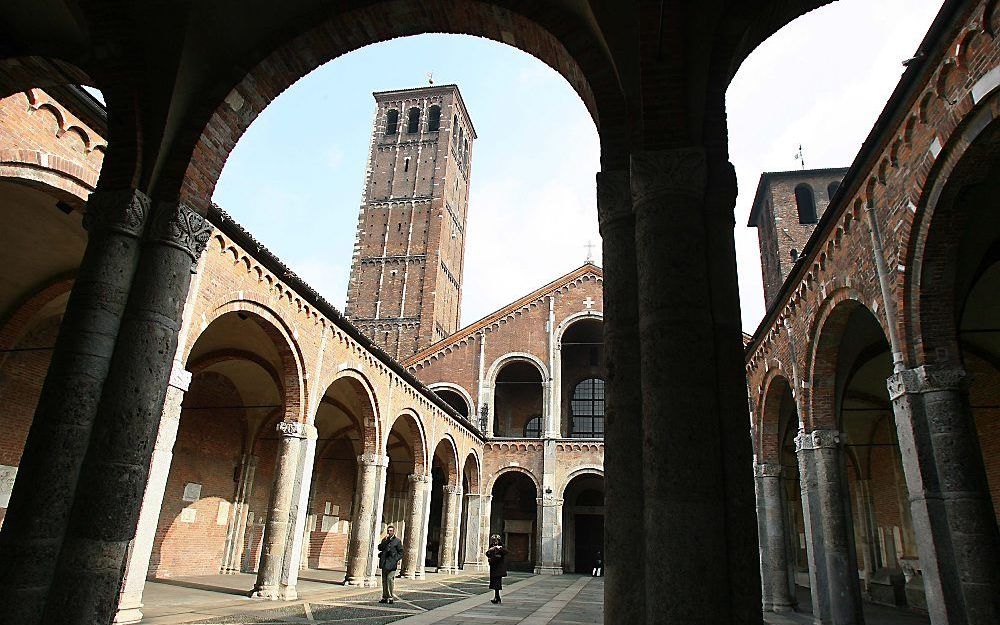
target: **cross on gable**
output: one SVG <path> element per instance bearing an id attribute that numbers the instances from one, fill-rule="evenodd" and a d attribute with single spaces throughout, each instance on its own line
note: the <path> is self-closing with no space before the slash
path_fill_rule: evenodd
<path id="1" fill-rule="evenodd" d="M 588 310 L 591 309 L 596 302 L 589 296 L 583 301 L 583 303 Z"/>

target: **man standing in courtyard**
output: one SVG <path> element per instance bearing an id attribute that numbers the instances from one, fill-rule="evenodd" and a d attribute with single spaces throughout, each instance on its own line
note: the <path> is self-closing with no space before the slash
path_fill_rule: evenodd
<path id="1" fill-rule="evenodd" d="M 393 525 L 389 525 L 386 529 L 387 533 L 378 546 L 379 558 L 379 566 L 382 578 L 383 597 L 379 602 L 392 604 L 394 599 L 394 584 L 395 572 L 399 562 L 403 556 L 403 548 L 401 540 L 395 534 L 395 529 Z"/>

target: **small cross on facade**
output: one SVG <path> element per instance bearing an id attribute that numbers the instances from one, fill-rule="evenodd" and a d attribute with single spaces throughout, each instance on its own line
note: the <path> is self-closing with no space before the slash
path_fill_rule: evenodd
<path id="1" fill-rule="evenodd" d="M 589 263 L 593 261 L 593 248 L 596 246 L 589 240 L 584 246 L 587 251 L 586 262 Z"/>
<path id="2" fill-rule="evenodd" d="M 433 86 L 433 72 L 427 72 L 426 76 L 428 80 L 428 84 Z"/>
<path id="3" fill-rule="evenodd" d="M 583 301 L 583 303 L 588 310 L 592 308 L 596 302 L 589 296 Z"/>

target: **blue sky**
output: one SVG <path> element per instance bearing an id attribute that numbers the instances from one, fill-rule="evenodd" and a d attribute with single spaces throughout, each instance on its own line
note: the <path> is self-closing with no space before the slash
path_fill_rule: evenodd
<path id="1" fill-rule="evenodd" d="M 224 169 L 214 199 L 338 308 L 343 307 L 360 203 L 374 106 L 371 92 L 424 85 L 430 70 L 436 83 L 458 83 L 480 138 L 474 147 L 462 316 L 465 325 L 584 262 L 588 240 L 595 244 L 595 260 L 600 261 L 594 178 L 600 164 L 597 132 L 583 104 L 563 78 L 535 58 L 502 44 L 466 36 L 425 34 L 370 46 L 331 61 L 294 85 L 267 108 L 239 142 Z M 911 56 L 941 3 L 933 0 L 842 0 L 797 20 L 766 42 L 745 62 L 727 95 L 732 157 L 740 181 L 736 227 L 744 328 L 752 332 L 764 312 L 755 230 L 744 228 L 750 201 L 761 171 L 797 168 L 793 158 L 799 143 L 804 143 L 808 167 L 848 166 L 899 78 L 902 60 Z"/>

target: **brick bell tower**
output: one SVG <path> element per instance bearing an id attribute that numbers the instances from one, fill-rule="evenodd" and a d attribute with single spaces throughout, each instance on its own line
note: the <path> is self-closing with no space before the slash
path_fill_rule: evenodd
<path id="1" fill-rule="evenodd" d="M 349 285 L 345 315 L 366 335 L 399 361 L 458 330 L 472 149 L 476 134 L 457 85 L 434 85 L 426 87 L 373 93 L 377 106 Z"/>

